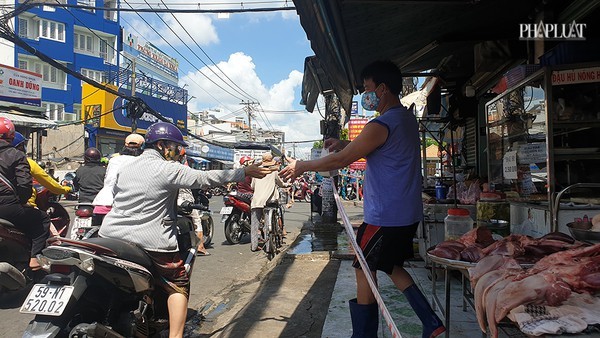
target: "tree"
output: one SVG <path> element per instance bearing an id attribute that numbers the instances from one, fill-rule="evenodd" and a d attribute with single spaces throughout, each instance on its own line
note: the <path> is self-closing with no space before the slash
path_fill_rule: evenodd
<path id="1" fill-rule="evenodd" d="M 323 147 L 323 140 L 318 140 L 320 141 L 315 141 L 313 144 L 313 148 L 316 149 L 322 149 Z"/>

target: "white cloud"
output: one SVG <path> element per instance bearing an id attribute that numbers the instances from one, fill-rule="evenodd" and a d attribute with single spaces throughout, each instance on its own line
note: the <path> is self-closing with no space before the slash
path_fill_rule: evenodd
<path id="1" fill-rule="evenodd" d="M 203 75 L 196 71 L 186 74 L 180 78 L 180 85 L 186 84 L 190 96 L 196 96 L 188 104 L 189 111 L 197 111 L 216 108 L 222 109 L 221 113 L 214 113 L 219 117 L 229 116 L 230 121 L 234 119 L 232 112 L 238 112 L 238 116 L 245 116 L 242 110 L 241 100 L 259 101 L 265 113 L 255 113 L 260 126 L 268 128 L 263 121 L 265 115 L 276 130 L 280 130 L 286 132 L 286 141 L 303 141 L 320 139 L 319 128 L 320 116 L 308 112 L 298 113 L 294 105 L 301 99 L 296 96 L 302 83 L 303 74 L 296 70 L 292 70 L 287 77 L 270 86 L 262 82 L 255 70 L 255 65 L 251 57 L 241 52 L 231 54 L 228 60 L 217 63 L 217 66 L 205 67 L 200 68 Z M 297 156 L 308 152 L 308 148 L 312 147 L 312 143 L 297 144 Z M 221 72 L 221 70 L 239 87 L 226 85 L 224 81 L 231 83 Z M 214 84 L 216 83 L 232 94 L 230 94 Z M 292 149 L 292 145 L 288 144 L 288 149 Z"/>
<path id="2" fill-rule="evenodd" d="M 148 14 L 142 15 L 146 22 L 136 14 L 128 13 L 124 13 L 123 16 L 126 29 L 137 34 L 141 38 L 150 42 L 158 46 L 167 46 L 170 44 L 175 47 L 179 47 L 187 44 L 196 48 L 194 41 L 201 46 L 205 46 L 218 43 L 219 39 L 217 32 L 212 20 L 215 15 L 188 13 L 176 13 L 174 18 L 172 14 L 160 14 L 166 24 L 162 21 L 154 14 Z M 153 29 L 147 25 L 152 25 Z"/>

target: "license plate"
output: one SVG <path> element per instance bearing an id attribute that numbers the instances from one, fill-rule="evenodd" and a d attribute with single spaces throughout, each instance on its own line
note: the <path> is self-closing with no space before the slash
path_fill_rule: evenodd
<path id="1" fill-rule="evenodd" d="M 35 284 L 25 300 L 20 310 L 21 313 L 35 314 L 53 316 L 60 316 L 66 307 L 73 292 L 74 288 L 73 286 L 67 286 L 39 284 Z"/>
<path id="2" fill-rule="evenodd" d="M 90 227 L 92 226 L 92 219 L 90 218 L 75 218 L 74 223 L 75 228 Z"/>
<path id="3" fill-rule="evenodd" d="M 232 213 L 233 207 L 222 207 L 220 211 L 220 214 L 223 215 L 228 215 Z"/>

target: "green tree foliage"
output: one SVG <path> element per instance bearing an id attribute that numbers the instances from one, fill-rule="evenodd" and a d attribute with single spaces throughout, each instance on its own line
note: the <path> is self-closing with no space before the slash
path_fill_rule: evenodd
<path id="1" fill-rule="evenodd" d="M 323 147 L 323 140 L 320 140 L 313 143 L 313 148 L 316 149 L 322 149 Z"/>

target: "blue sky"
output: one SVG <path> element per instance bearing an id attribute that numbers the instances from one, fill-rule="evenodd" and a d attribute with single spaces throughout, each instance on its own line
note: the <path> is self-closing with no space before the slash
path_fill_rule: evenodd
<path id="1" fill-rule="evenodd" d="M 214 72 L 221 74 L 221 70 L 247 94 L 260 102 L 267 115 L 256 116 L 260 128 L 271 127 L 286 132 L 286 141 L 299 141 L 320 139 L 319 128 L 319 113 L 291 112 L 305 109 L 299 104 L 305 57 L 314 54 L 294 10 L 264 13 L 250 13 L 232 14 L 227 18 L 218 18 L 218 14 L 175 14 L 194 39 L 195 43 L 170 14 L 162 14 L 163 19 Z M 187 106 L 190 111 L 221 109 L 214 114 L 219 117 L 228 116 L 241 109 L 240 98 L 243 94 L 228 86 L 191 53 L 155 14 L 143 14 L 144 18 L 167 40 L 200 70 L 204 75 L 186 61 L 134 13 L 122 13 L 122 25 L 128 30 L 130 25 L 143 39 L 151 42 L 179 61 L 179 77 L 181 87 L 185 84 L 190 96 L 194 96 Z M 306 154 L 313 143 L 301 145 L 298 155 Z M 228 93 L 211 82 L 207 77 L 227 89 Z M 168 6 L 173 6 L 181 0 L 166 1 Z M 244 1 L 246 8 L 252 6 L 252 1 Z M 208 54 L 218 67 L 214 66 L 204 53 Z M 122 3 L 122 7 L 127 7 L 127 3 Z M 231 8 L 235 5 L 225 5 Z"/>

